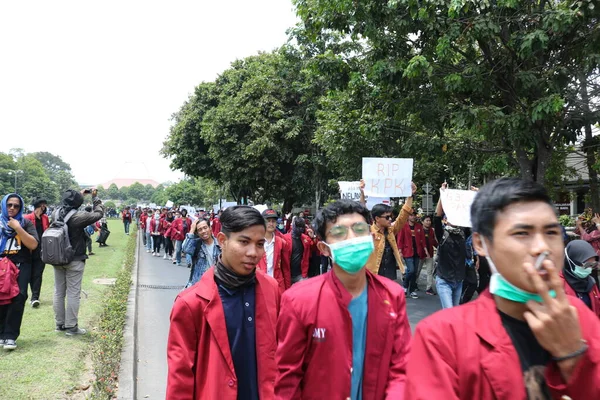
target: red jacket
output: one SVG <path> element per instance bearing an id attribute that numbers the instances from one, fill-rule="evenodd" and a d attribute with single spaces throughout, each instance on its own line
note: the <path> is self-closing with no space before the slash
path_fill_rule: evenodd
<path id="1" fill-rule="evenodd" d="M 309 261 L 310 261 L 311 254 L 316 245 L 316 239 L 311 239 L 307 234 L 302 234 L 301 238 L 304 248 L 302 261 L 301 265 L 302 277 L 304 278 L 308 278 Z M 286 241 L 289 245 L 288 254 L 289 252 L 289 259 L 291 260 L 293 241 L 291 233 L 284 235 Z"/>
<path id="2" fill-rule="evenodd" d="M 146 227 L 146 223 L 148 218 L 148 215 L 144 213 L 140 217 L 140 226 L 142 231 L 145 231 Z"/>
<path id="3" fill-rule="evenodd" d="M 519 357 L 510 338 L 503 325 L 492 295 L 486 290 L 476 300 L 460 306 L 440 311 L 420 322 L 416 330 L 407 371 L 407 388 L 405 398 L 413 400 L 438 399 L 450 400 L 463 399 L 494 400 L 528 399 Z M 569 296 L 569 300 L 577 309 L 583 337 L 588 343 L 589 349 L 582 357 L 569 382 L 565 383 L 555 362 L 551 361 L 545 369 L 545 378 L 554 400 L 568 395 L 573 399 L 600 399 L 600 320 L 579 300 Z"/>
<path id="4" fill-rule="evenodd" d="M 185 239 L 185 235 L 190 232 L 191 225 L 192 221 L 189 217 L 175 219 L 172 225 L 172 232 L 171 239 L 176 240 L 182 241 Z M 183 227 L 183 223 L 185 219 L 187 225 L 185 230 Z"/>
<path id="5" fill-rule="evenodd" d="M 42 213 L 41 217 L 42 227 L 42 231 L 44 232 L 49 226 L 49 219 L 47 215 Z M 32 222 L 35 227 L 36 225 L 36 220 L 35 213 L 33 212 L 28 214 L 24 215 L 24 217 Z M 38 239 L 41 240 L 41 238 Z"/>
<path id="6" fill-rule="evenodd" d="M 290 262 L 291 250 L 290 252 L 291 245 L 281 236 L 274 234 L 275 239 L 273 261 L 273 278 L 278 282 L 281 294 L 282 293 L 291 286 L 291 275 Z M 259 262 L 257 266 L 259 268 L 267 275 L 267 258 L 266 251 L 262 258 Z"/>
<path id="7" fill-rule="evenodd" d="M 277 329 L 278 344 L 276 356 L 278 372 L 275 384 L 275 398 L 281 400 L 308 399 L 350 399 L 352 356 L 352 320 L 347 308 L 352 297 L 332 271 L 295 285 L 283 294 Z M 368 287 L 368 301 L 367 326 L 363 381 L 363 400 L 403 399 L 405 384 L 405 369 L 410 349 L 411 332 L 407 317 L 404 291 L 397 283 L 366 271 Z"/>
<path id="8" fill-rule="evenodd" d="M 217 235 L 221 230 L 221 224 L 219 218 L 214 218 L 211 224 L 211 229 L 214 236 L 216 237 Z"/>
<path id="9" fill-rule="evenodd" d="M 237 400 L 236 376 L 230 349 L 223 307 L 214 278 L 214 269 L 210 267 L 197 284 L 180 293 L 176 299 L 170 317 L 171 322 L 167 347 L 168 369 L 166 398 L 170 400 L 184 399 L 221 400 Z M 269 400 L 274 398 L 273 389 L 276 373 L 275 355 L 276 345 L 275 331 L 280 297 L 277 282 L 260 271 L 256 272 L 255 312 L 256 346 L 259 394 L 261 400 Z"/>
<path id="10" fill-rule="evenodd" d="M 429 229 L 429 233 L 428 234 L 423 226 L 423 233 L 425 242 L 425 246 L 427 247 L 429 254 L 430 258 L 434 256 L 434 247 L 436 248 L 438 247 L 438 243 L 433 226 L 432 225 Z"/>
<path id="11" fill-rule="evenodd" d="M 590 293 L 589 294 L 592 307 L 592 311 L 600 318 L 600 291 L 597 285 L 594 285 Z M 563 272 L 561 270 L 560 275 L 564 282 L 564 289 L 566 294 L 574 297 L 578 297 L 575 291 L 568 283 L 564 277 Z"/>
<path id="12" fill-rule="evenodd" d="M 130 212 L 124 211 L 122 213 L 122 220 L 123 222 L 127 221 L 131 223 L 132 221 L 132 216 Z"/>
<path id="13" fill-rule="evenodd" d="M 402 257 L 409 258 L 415 256 L 412 238 L 412 230 L 407 222 L 397 235 L 397 245 Z M 417 256 L 420 258 L 426 258 L 425 247 L 425 236 L 423 227 L 420 223 L 415 223 L 414 228 L 417 250 Z"/>
<path id="14" fill-rule="evenodd" d="M 163 224 L 162 222 L 165 220 L 159 218 L 158 222 L 156 219 L 152 218 L 150 224 L 151 235 L 157 232 L 161 235 L 165 234 L 164 233 Z"/>

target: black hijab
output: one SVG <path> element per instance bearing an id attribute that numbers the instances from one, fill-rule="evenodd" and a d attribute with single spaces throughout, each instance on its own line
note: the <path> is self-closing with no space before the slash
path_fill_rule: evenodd
<path id="1" fill-rule="evenodd" d="M 573 271 L 576 265 L 582 266 L 586 260 L 595 257 L 598 261 L 598 256 L 591 245 L 587 242 L 583 240 L 574 240 L 569 242 L 565 249 L 566 254 L 563 272 L 563 274 L 568 284 L 578 293 L 589 293 L 595 284 L 593 277 L 589 276 L 583 279 L 575 275 Z"/>
<path id="2" fill-rule="evenodd" d="M 72 189 L 68 189 L 63 193 L 62 198 L 62 206 L 59 215 L 60 218 L 64 218 L 71 210 L 77 210 L 83 203 L 83 195 L 78 191 Z"/>

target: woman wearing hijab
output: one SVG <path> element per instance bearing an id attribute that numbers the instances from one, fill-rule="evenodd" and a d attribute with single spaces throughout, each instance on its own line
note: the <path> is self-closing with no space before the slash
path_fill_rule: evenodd
<path id="1" fill-rule="evenodd" d="M 172 261 L 174 249 L 172 237 L 172 227 L 174 220 L 173 211 L 168 211 L 166 215 L 165 219 L 162 220 L 162 229 L 164 234 L 163 239 L 165 246 L 165 250 L 164 259 Z"/>
<path id="2" fill-rule="evenodd" d="M 20 329 L 27 296 L 28 284 L 31 278 L 32 258 L 32 251 L 36 249 L 39 241 L 36 229 L 31 221 L 23 217 L 22 213 L 24 206 L 23 199 L 18 195 L 13 193 L 5 196 L 1 202 L 0 223 L 0 258 L 7 257 L 19 269 L 18 282 L 20 293 L 8 304 L 0 305 L 0 346 L 7 350 L 13 350 L 17 348 L 16 341 L 20 334 Z"/>
<path id="3" fill-rule="evenodd" d="M 579 298 L 600 318 L 600 292 L 595 281 L 590 275 L 593 269 L 598 267 L 599 258 L 591 244 L 583 240 L 576 240 L 569 242 L 565 249 L 565 261 L 563 270 L 560 275 L 564 282 L 565 293 Z"/>

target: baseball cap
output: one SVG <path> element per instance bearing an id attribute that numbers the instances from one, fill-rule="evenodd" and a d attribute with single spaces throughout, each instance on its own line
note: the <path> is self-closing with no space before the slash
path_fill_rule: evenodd
<path id="1" fill-rule="evenodd" d="M 276 210 L 272 209 L 267 209 L 261 213 L 264 219 L 274 218 L 278 218 L 279 217 L 279 213 Z"/>

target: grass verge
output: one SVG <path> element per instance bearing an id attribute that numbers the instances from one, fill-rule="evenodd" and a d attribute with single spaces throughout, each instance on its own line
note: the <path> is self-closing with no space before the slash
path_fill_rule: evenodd
<path id="1" fill-rule="evenodd" d="M 133 230 L 126 247 L 123 268 L 118 272 L 116 282 L 103 301 L 103 310 L 99 321 L 98 328 L 93 334 L 92 352 L 93 368 L 96 379 L 94 385 L 91 399 L 110 399 L 115 396 L 118 385 L 118 378 L 123 342 L 123 334 L 125 323 L 128 297 L 132 282 L 132 271 L 135 260 L 136 243 L 137 233 Z"/>
<path id="2" fill-rule="evenodd" d="M 54 275 L 52 266 L 46 266 L 40 298 L 41 306 L 33 310 L 27 302 L 21 329 L 21 335 L 17 341 L 19 348 L 12 352 L 0 349 L 0 399 L 22 400 L 31 399 L 70 399 L 83 388 L 81 382 L 89 367 L 86 363 L 96 336 L 94 332 L 99 329 L 100 317 L 104 310 L 108 294 L 113 291 L 114 287 L 95 284 L 94 280 L 100 278 L 115 278 L 122 273 L 127 248 L 135 247 L 135 235 L 126 236 L 123 231 L 123 224 L 118 220 L 108 220 L 111 234 L 107 242 L 109 246 L 100 249 L 94 241 L 93 247 L 94 255 L 87 260 L 82 285 L 82 295 L 79 314 L 79 324 L 93 334 L 77 337 L 67 337 L 62 333 L 53 332 L 55 325 L 53 307 Z"/>

